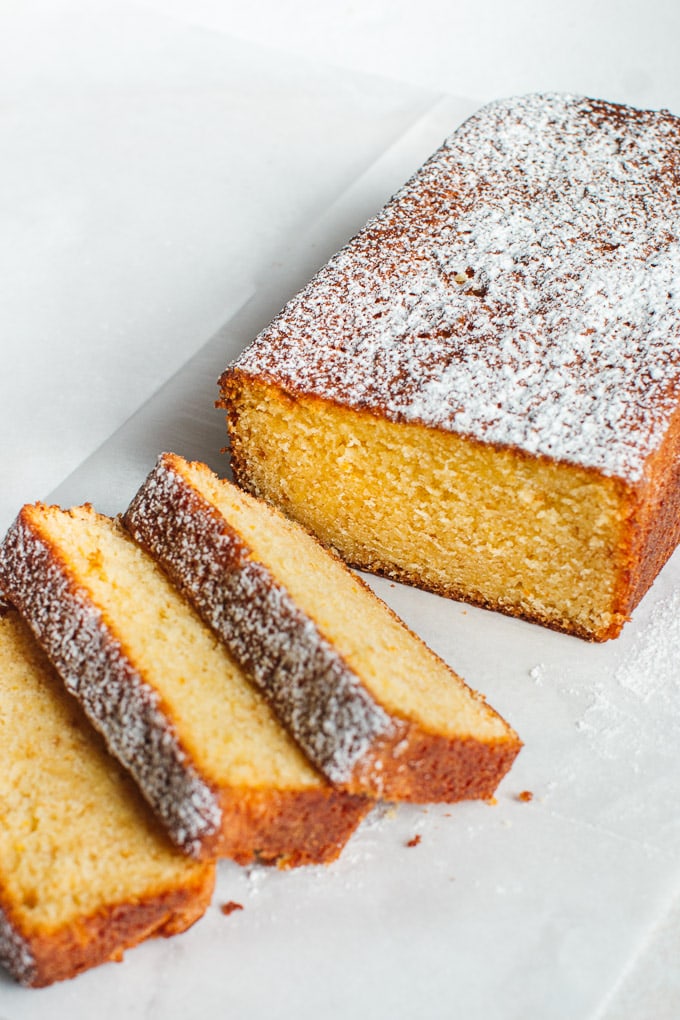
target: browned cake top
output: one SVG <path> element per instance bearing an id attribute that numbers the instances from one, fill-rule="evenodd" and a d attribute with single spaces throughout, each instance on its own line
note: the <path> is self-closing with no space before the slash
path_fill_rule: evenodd
<path id="1" fill-rule="evenodd" d="M 589 467 L 633 481 L 643 477 L 645 459 L 659 444 L 676 403 L 680 369 L 680 120 L 667 112 L 642 111 L 574 96 L 536 95 L 492 103 L 467 121 L 363 231 L 333 259 L 241 356 L 236 365 L 247 373 L 261 373 L 288 388 L 378 412 L 395 421 L 413 421 Z"/>

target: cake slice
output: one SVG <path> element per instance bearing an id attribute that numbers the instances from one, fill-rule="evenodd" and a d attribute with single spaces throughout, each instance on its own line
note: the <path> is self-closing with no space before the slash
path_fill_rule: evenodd
<path id="1" fill-rule="evenodd" d="M 102 742 L 62 684 L 15 609 L 0 612 L 0 960 L 18 981 L 36 988 L 71 977 L 94 965 L 122 958 L 123 951 L 153 935 L 171 935 L 185 930 L 205 912 L 214 885 L 214 864 L 192 861 L 173 847 L 128 776 L 107 753 Z"/>
<path id="2" fill-rule="evenodd" d="M 25 617 L 47 653 L 113 753 L 131 773 L 177 845 L 198 858 L 227 855 L 242 863 L 254 860 L 288 866 L 333 860 L 370 806 L 368 801 L 334 789 L 312 768 L 225 649 L 155 563 L 132 540 L 118 523 L 85 506 L 66 511 L 38 504 L 24 507 L 0 547 L 0 586 Z"/>
<path id="3" fill-rule="evenodd" d="M 334 783 L 351 792 L 397 800 L 424 802 L 490 796 L 520 749 L 519 739 L 505 722 L 381 602 L 365 584 L 301 528 L 270 507 L 215 476 L 206 466 L 164 453 L 122 519 L 136 540 L 157 558 L 177 586 L 182 589 L 257 684 L 311 761 Z"/>
<path id="4" fill-rule="evenodd" d="M 361 233 L 333 258 L 221 377 L 221 403 L 228 413 L 233 474 L 240 485 L 296 518 L 353 565 L 593 640 L 615 637 L 678 542 L 680 529 L 680 120 L 665 111 L 642 111 L 576 96 L 536 95 L 489 104 L 463 124 Z"/>

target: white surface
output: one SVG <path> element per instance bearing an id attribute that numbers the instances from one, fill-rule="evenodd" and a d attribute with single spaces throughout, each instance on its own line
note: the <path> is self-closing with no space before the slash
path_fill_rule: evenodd
<path id="1" fill-rule="evenodd" d="M 481 101 L 547 89 L 581 92 L 591 96 L 643 106 L 680 109 L 680 81 L 677 40 L 680 36 L 680 7 L 675 0 L 651 0 L 643 5 L 634 0 L 570 0 L 487 0 L 483 3 L 442 0 L 342 0 L 324 5 L 315 0 L 237 4 L 211 0 L 143 0 L 146 7 L 174 14 L 179 20 L 275 46 L 300 55 L 314 54 L 318 59 L 355 70 L 368 71 L 455 94 L 477 96 Z"/>
<path id="2" fill-rule="evenodd" d="M 680 110 L 678 5 L 487 3 L 483 8 L 425 0 L 415 11 L 402 0 L 325 7 L 316 3 L 231 5 L 203 0 L 148 0 L 147 4 L 5 3 L 0 9 L 0 210 L 0 310 L 5 358 L 0 407 L 4 452 L 0 516 L 5 525 L 21 502 L 45 495 L 84 460 L 56 491 L 64 503 L 90 498 L 105 510 L 120 510 L 160 448 L 174 448 L 221 465 L 222 422 L 211 408 L 216 373 L 323 259 L 372 212 L 474 103 L 436 100 L 438 90 L 482 98 L 554 87 Z M 123 967 L 108 966 L 44 992 L 27 992 L 0 978 L 0 1018 L 76 1017 L 313 1016 L 545 1018 L 675 1016 L 678 1012 L 677 936 L 664 913 L 678 885 L 680 781 L 676 766 L 680 624 L 676 554 L 618 642 L 596 647 L 379 580 L 379 593 L 516 726 L 526 744 L 494 807 L 476 804 L 399 811 L 365 824 L 335 866 L 286 874 L 221 864 L 217 897 L 206 918 L 187 935 L 131 951 Z M 218 905 L 233 898 L 246 908 L 225 918 Z M 535 793 L 530 804 L 515 799 L 524 788 Z M 420 846 L 404 846 L 418 832 Z"/>
<path id="3" fill-rule="evenodd" d="M 0 321 L 11 368 L 0 376 L 3 435 L 13 454 L 5 459 L 0 503 L 0 525 L 6 526 L 21 503 L 43 495 L 88 454 L 228 318 L 254 280 L 274 271 L 297 234 L 433 100 L 430 92 L 323 67 L 302 59 L 273 58 L 267 51 L 126 5 L 66 1 L 0 6 L 0 118 L 1 146 Z"/>

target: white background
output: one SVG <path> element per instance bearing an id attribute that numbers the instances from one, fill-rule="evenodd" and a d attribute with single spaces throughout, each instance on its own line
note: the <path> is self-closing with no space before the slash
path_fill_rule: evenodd
<path id="1" fill-rule="evenodd" d="M 1 467 L 0 526 L 6 526 L 23 502 L 57 493 L 64 502 L 91 499 L 110 513 L 121 509 L 158 450 L 170 446 L 220 465 L 221 417 L 211 410 L 216 374 L 323 260 L 373 212 L 457 122 L 485 100 L 529 91 L 563 90 L 680 112 L 680 5 L 673 3 L 410 2 L 219 3 L 215 0 L 149 0 L 145 3 L 0 0 L 0 324 L 4 355 L 0 386 Z M 675 676 L 680 648 L 675 557 L 619 641 L 599 648 L 377 581 L 378 591 L 517 727 L 527 746 L 493 807 L 465 804 L 453 810 L 403 810 L 367 824 L 334 868 L 281 875 L 221 866 L 218 898 L 242 900 L 246 909 L 225 919 L 216 906 L 188 936 L 131 952 L 124 968 L 107 967 L 60 988 L 32 994 L 0 981 L 0 1017 L 70 1016 L 356 1016 L 672 1018 L 680 1014 L 680 915 L 671 906 L 678 881 L 680 781 L 674 774 L 680 701 Z M 528 786 L 537 796 L 521 806 L 515 794 Z M 403 848 L 415 831 L 424 837 L 419 848 Z"/>

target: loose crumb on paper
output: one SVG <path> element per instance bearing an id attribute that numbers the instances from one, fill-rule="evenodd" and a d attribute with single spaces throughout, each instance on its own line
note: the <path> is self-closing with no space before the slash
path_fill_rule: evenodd
<path id="1" fill-rule="evenodd" d="M 223 903 L 220 907 L 221 913 L 228 916 L 234 912 L 244 910 L 243 905 L 235 901 L 230 901 Z"/>

